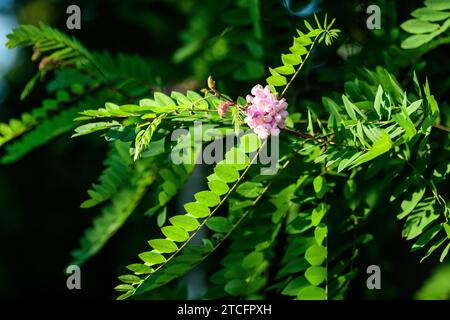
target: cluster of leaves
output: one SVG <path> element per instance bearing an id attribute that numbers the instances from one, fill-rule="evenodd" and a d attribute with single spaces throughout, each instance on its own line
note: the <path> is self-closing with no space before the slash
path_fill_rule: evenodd
<path id="1" fill-rule="evenodd" d="M 57 136 L 73 130 L 78 125 L 72 120 L 89 105 L 97 105 L 110 98 L 118 102 L 128 102 L 132 97 L 141 95 L 150 90 L 149 86 L 156 85 L 157 80 L 150 68 L 138 57 L 128 56 L 121 54 L 116 57 L 105 54 L 90 53 L 77 41 L 56 30 L 44 25 L 37 26 L 21 26 L 8 35 L 9 40 L 7 44 L 8 48 L 33 46 L 34 51 L 33 60 L 37 60 L 44 54 L 48 54 L 41 58 L 38 72 L 26 86 L 22 94 L 23 100 L 32 90 L 38 78 L 43 78 L 44 74 L 54 70 L 54 77 L 48 83 L 48 91 L 55 94 L 55 98 L 44 100 L 41 107 L 21 115 L 19 119 L 13 119 L 6 123 L 0 124 L 0 140 L 2 145 L 8 143 L 2 162 L 7 163 L 15 161 L 38 146 L 46 143 Z"/>
<path id="2" fill-rule="evenodd" d="M 128 292 L 118 298 L 125 298 L 135 293 L 141 293 L 167 282 L 167 277 L 171 280 L 174 276 L 180 276 L 196 264 L 201 261 L 232 232 L 237 222 L 232 219 L 220 216 L 214 216 L 216 212 L 241 181 L 246 169 L 254 160 L 250 160 L 246 153 L 252 150 L 257 140 L 255 135 L 247 135 L 242 138 L 239 148 L 233 148 L 225 154 L 225 159 L 217 164 L 212 175 L 208 176 L 208 189 L 198 192 L 194 195 L 195 201 L 183 204 L 187 214 L 175 215 L 169 219 L 170 225 L 161 228 L 162 234 L 166 237 L 149 240 L 149 244 L 153 250 L 144 252 L 138 255 L 145 264 L 133 264 L 126 267 L 135 273 L 134 275 L 123 275 L 118 278 L 127 284 L 118 285 L 117 290 L 124 290 Z M 172 275 L 165 275 L 154 279 L 153 274 L 167 265 L 187 245 L 203 226 L 215 233 L 208 239 L 203 239 L 203 244 L 197 252 L 185 251 L 183 255 L 183 259 L 179 259 L 176 264 L 176 268 L 172 266 Z M 143 274 L 143 278 L 138 277 Z"/>
<path id="3" fill-rule="evenodd" d="M 43 55 L 36 75 L 25 87 L 23 99 L 29 94 L 37 80 L 50 73 L 54 75 L 46 87 L 57 98 L 43 101 L 42 107 L 0 125 L 0 145 L 8 144 L 2 162 L 12 162 L 58 135 L 74 130 L 73 138 L 99 132 L 109 144 L 104 170 L 88 192 L 89 198 L 81 204 L 82 209 L 102 205 L 101 213 L 82 237 L 80 248 L 73 251 L 73 264 L 81 264 L 98 252 L 147 197 L 145 215 L 157 217 L 158 234 L 152 234 L 148 249 L 138 254 L 140 261 L 126 266 L 129 272 L 119 277 L 119 299 L 146 294 L 179 278 L 214 254 L 220 246 L 226 246 L 225 254 L 210 280 L 211 285 L 205 298 L 263 298 L 276 294 L 301 299 L 344 299 L 351 280 L 359 273 L 355 262 L 362 247 L 369 244 L 373 237 L 367 230 L 369 216 L 387 210 L 404 222 L 402 236 L 413 241 L 412 250 L 426 249 L 423 260 L 441 247 L 440 260 L 444 261 L 450 249 L 450 212 L 440 188 L 448 182 L 450 172 L 448 140 L 445 150 L 432 141 L 432 133 L 440 134 L 447 129 L 438 123 L 442 115 L 428 83 L 421 84 L 415 74 L 411 82 L 416 90 L 407 93 L 387 69 L 364 70 L 344 84 L 344 92 L 331 94 L 313 107 L 302 109 L 293 103 L 289 104 L 290 115 L 279 139 L 280 155 L 277 174 L 270 176 L 261 175 L 257 157 L 274 140 L 260 141 L 255 134 L 237 135 L 238 143 L 227 149 L 224 158 L 214 165 L 212 174 L 206 177 L 208 188 L 194 194 L 192 201 L 184 204 L 185 212 L 172 213 L 168 205 L 188 179 L 202 144 L 212 145 L 219 141 L 210 136 L 195 137 L 195 122 L 199 121 L 220 133 L 234 126 L 237 134 L 246 102 L 242 97 L 234 100 L 218 91 L 213 80 L 202 92 L 190 91 L 156 90 L 161 82 L 145 60 L 132 56 L 89 52 L 77 41 L 45 25 L 18 27 L 9 37 L 8 47 L 33 47 L 35 61 Z M 192 23 L 183 37 L 186 42 L 175 54 L 174 61 L 207 60 L 210 48 L 230 47 L 230 62 L 219 56 L 223 74 L 239 81 L 266 78 L 267 83 L 279 98 L 283 97 L 310 57 L 323 41 L 329 47 L 341 31 L 333 28 L 334 20 L 321 22 L 315 15 L 315 27 L 305 20 L 306 32 L 298 30 L 289 53 L 281 56 L 282 66 L 265 70 L 264 50 L 260 8 L 269 5 L 256 0 L 227 1 L 222 5 L 234 7 L 222 17 L 231 27 L 211 40 L 212 45 L 202 51 L 202 46 L 208 39 L 202 24 Z M 446 32 L 448 25 L 448 2 L 437 0 L 426 0 L 425 7 L 411 13 L 416 19 L 405 22 L 401 27 L 408 32 L 418 34 L 405 40 L 403 48 L 417 48 Z M 194 21 L 213 24 L 210 5 L 204 5 Z M 176 150 L 186 151 L 184 165 L 173 165 L 171 157 Z M 232 109 L 223 119 L 217 112 L 219 102 L 231 102 Z M 185 129 L 187 133 L 174 140 L 169 136 L 176 129 Z"/>
<path id="4" fill-rule="evenodd" d="M 403 49 L 413 49 L 424 45 L 430 42 L 437 37 L 441 35 L 446 35 L 445 37 L 440 39 L 439 42 L 446 43 L 450 41 L 447 30 L 450 26 L 450 3 L 445 0 L 425 0 L 425 7 L 414 10 L 411 14 L 414 18 L 406 21 L 401 24 L 401 28 L 407 32 L 413 34 L 404 40 L 401 45 Z"/>
<path id="5" fill-rule="evenodd" d="M 47 90 L 55 98 L 43 100 L 42 106 L 20 116 L 20 119 L 12 119 L 7 123 L 0 124 L 0 140 L 6 151 L 1 160 L 4 164 L 16 161 L 31 151 L 60 135 L 73 131 L 79 125 L 74 119 L 80 116 L 87 106 L 98 105 L 109 99 L 124 103 L 142 95 L 157 85 L 158 79 L 154 75 L 152 66 L 139 57 L 122 54 L 115 56 L 105 53 L 90 53 L 79 42 L 48 26 L 22 26 L 16 29 L 8 36 L 9 40 L 7 45 L 11 48 L 19 46 L 32 46 L 34 50 L 33 61 L 46 54 L 40 61 L 38 72 L 26 86 L 22 95 L 23 100 L 30 93 L 38 79 L 53 71 L 53 78 L 48 81 Z M 81 241 L 81 248 L 73 251 L 74 263 L 81 264 L 100 250 L 109 239 L 122 225 L 146 195 L 149 187 L 158 178 L 158 153 L 150 154 L 142 164 L 132 165 L 132 159 L 128 152 L 130 145 L 128 141 L 111 141 L 109 150 L 105 163 L 105 169 L 99 179 L 99 183 L 94 185 L 88 192 L 89 198 L 81 204 L 81 208 L 90 208 L 104 202 L 109 202 L 103 206 L 101 215 L 95 218 L 93 227 L 87 230 Z M 180 167 L 179 181 L 184 181 L 191 169 Z M 109 134 L 114 135 L 122 134 L 112 129 Z"/>
<path id="6" fill-rule="evenodd" d="M 384 162 L 375 161 L 369 172 L 371 176 L 382 170 L 392 173 L 407 169 L 412 171 L 406 180 L 399 182 L 389 200 L 396 201 L 407 195 L 400 205 L 402 211 L 398 215 L 399 220 L 407 217 L 402 235 L 409 240 L 418 238 L 412 247 L 413 251 L 424 248 L 430 243 L 431 245 L 424 259 L 430 255 L 439 246 L 448 241 L 448 224 L 449 208 L 435 186 L 440 183 L 435 178 L 424 176 L 425 160 L 429 166 L 432 150 L 428 141 L 432 128 L 439 116 L 439 108 L 426 82 L 423 92 L 416 80 L 416 93 L 407 95 L 403 92 L 393 76 L 383 69 L 378 69 L 377 72 L 366 71 L 363 79 L 346 83 L 346 94 L 342 96 L 342 104 L 328 98 L 323 98 L 323 105 L 330 114 L 326 127 L 321 126 L 321 138 L 333 136 L 333 140 L 329 139 L 327 148 L 315 161 L 325 163 L 326 167 L 336 169 L 338 173 L 348 168 L 354 168 L 379 157 L 384 158 Z M 437 173 L 432 174 L 445 179 L 448 170 L 445 166 Z M 445 235 L 435 244 L 431 240 L 441 232 Z M 441 253 L 441 262 L 445 257 L 449 250 L 448 245 Z M 314 127 L 312 121 L 309 126 Z"/>
<path id="7" fill-rule="evenodd" d="M 293 80 L 297 74 L 301 69 L 304 63 L 310 54 L 316 41 L 320 43 L 324 40 L 326 45 L 331 45 L 332 41 L 337 37 L 340 30 L 331 28 L 336 20 L 334 19 L 327 25 L 327 16 L 324 17 L 323 28 L 315 15 L 315 18 L 317 25 L 314 29 L 305 19 L 305 25 L 309 32 L 305 34 L 297 29 L 298 37 L 294 38 L 293 44 L 289 49 L 291 53 L 287 54 L 281 54 L 283 65 L 274 69 L 270 68 L 269 69 L 271 76 L 266 79 L 267 83 L 270 85 L 272 92 L 278 92 L 274 87 L 284 86 L 288 89 L 286 76 L 291 76 Z M 285 91 L 280 94 L 280 97 L 284 97 Z M 296 65 L 300 65 L 296 71 L 295 67 Z"/>

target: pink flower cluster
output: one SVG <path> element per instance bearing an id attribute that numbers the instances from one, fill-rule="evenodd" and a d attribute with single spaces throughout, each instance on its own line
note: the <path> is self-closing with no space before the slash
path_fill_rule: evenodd
<path id="1" fill-rule="evenodd" d="M 218 113 L 221 118 L 223 118 L 228 111 L 229 107 L 236 103 L 229 101 L 223 101 L 219 103 L 218 108 Z"/>
<path id="2" fill-rule="evenodd" d="M 246 110 L 246 116 L 245 121 L 249 127 L 253 129 L 256 134 L 262 139 L 266 139 L 270 135 L 278 135 L 280 131 L 280 128 L 284 128 L 285 124 L 285 119 L 288 114 L 286 110 L 288 105 L 284 98 L 278 100 L 274 94 L 270 92 L 270 88 L 267 84 L 264 88 L 260 85 L 255 85 L 251 91 L 251 95 L 247 95 L 246 100 L 249 105 Z"/>

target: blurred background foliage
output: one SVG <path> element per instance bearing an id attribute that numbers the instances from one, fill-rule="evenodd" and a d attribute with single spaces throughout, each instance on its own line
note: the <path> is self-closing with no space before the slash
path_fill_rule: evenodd
<path id="1" fill-rule="evenodd" d="M 242 95 L 266 76 L 267 67 L 278 64 L 279 54 L 288 47 L 302 18 L 325 12 L 337 19 L 336 26 L 343 31 L 336 45 L 316 52 L 292 91 L 291 103 L 296 103 L 300 109 L 320 103 L 321 97 L 334 91 L 342 92 L 344 82 L 353 79 L 358 70 L 383 66 L 396 75 L 403 87 L 410 84 L 413 68 L 420 78 L 428 77 L 435 96 L 448 120 L 449 76 L 448 44 L 435 50 L 400 50 L 400 43 L 406 36 L 399 26 L 410 17 L 410 12 L 422 5 L 422 1 L 368 1 L 232 0 L 212 1 L 190 0 L 102 0 L 92 1 L 36 0 L 0 0 L 0 121 L 5 121 L 37 106 L 45 95 L 45 83 L 38 83 L 36 90 L 22 102 L 19 98 L 24 85 L 36 71 L 30 59 L 31 52 L 24 50 L 6 50 L 6 34 L 19 24 L 46 23 L 74 36 L 91 50 L 141 55 L 153 69 L 152 75 L 161 90 L 168 91 L 175 88 L 196 89 L 204 87 L 207 75 L 213 75 L 221 89 L 233 96 Z M 70 259 L 70 249 L 77 247 L 80 234 L 88 226 L 97 209 L 80 211 L 79 207 L 91 182 L 95 180 L 101 167 L 107 147 L 96 138 L 69 141 L 69 135 L 64 135 L 13 164 L 0 166 L 0 298 L 34 297 L 83 298 L 111 298 L 116 276 L 122 268 L 118 261 L 130 261 L 136 253 L 132 248 L 139 248 L 147 239 L 148 230 L 155 223 L 142 215 L 134 215 L 102 251 L 82 268 L 82 290 L 66 290 L 64 268 Z M 352 299 L 450 299 L 450 267 L 432 260 L 419 264 L 419 255 L 409 253 L 409 246 L 401 236 L 401 226 L 390 212 L 379 212 L 368 225 L 376 240 L 362 252 L 358 262 L 362 270 L 374 263 L 382 268 L 382 290 L 366 290 L 366 275 L 363 271 L 351 284 L 348 297 Z M 70 31 L 66 27 L 66 7 L 75 3 L 80 6 L 82 13 L 82 29 Z M 366 9 L 372 3 L 381 7 L 381 30 L 369 30 L 366 26 Z M 152 292 L 154 298 L 186 298 L 186 287 L 172 285 Z M 194 289 L 202 290 L 202 276 L 191 275 L 185 283 L 195 281 Z M 189 297 L 195 296 L 191 289 Z"/>

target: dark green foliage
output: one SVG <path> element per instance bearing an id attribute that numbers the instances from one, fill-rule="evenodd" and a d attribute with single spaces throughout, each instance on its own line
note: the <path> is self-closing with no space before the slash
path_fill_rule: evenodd
<path id="1" fill-rule="evenodd" d="M 75 106 L 63 111 L 54 117 L 44 120 L 32 131 L 23 136 L 20 140 L 7 145 L 5 149 L 6 153 L 1 159 L 2 163 L 8 163 L 13 162 L 20 158 L 30 151 L 46 143 L 56 136 L 74 129 L 77 125 L 72 121 L 77 114 L 83 110 L 83 106 Z"/>
<path id="2" fill-rule="evenodd" d="M 108 199 L 117 192 L 119 188 L 123 185 L 131 171 L 131 159 L 128 153 L 128 147 L 127 143 L 117 141 L 112 143 L 106 159 L 104 163 L 105 167 L 106 167 L 99 178 L 99 184 L 93 184 L 92 189 L 88 191 L 90 198 L 82 203 L 80 207 L 83 208 L 90 208 Z"/>
<path id="3" fill-rule="evenodd" d="M 81 239 L 81 248 L 71 252 L 74 259 L 71 264 L 81 265 L 89 258 L 97 253 L 114 234 L 124 223 L 137 206 L 145 194 L 147 188 L 155 179 L 158 168 L 157 164 L 158 158 L 152 158 L 140 163 L 139 163 L 129 172 L 125 183 L 120 186 L 116 192 L 110 194 L 111 203 L 102 208 L 102 214 L 93 220 L 93 227 L 85 231 L 84 235 Z"/>

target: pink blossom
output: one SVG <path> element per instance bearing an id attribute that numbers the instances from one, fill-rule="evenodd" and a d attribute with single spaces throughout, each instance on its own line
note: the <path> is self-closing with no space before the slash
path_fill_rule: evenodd
<path id="1" fill-rule="evenodd" d="M 288 105 L 284 98 L 278 100 L 274 94 L 270 92 L 270 88 L 268 84 L 264 88 L 260 85 L 255 85 L 251 91 L 251 95 L 247 95 L 246 100 L 249 105 L 246 110 L 246 116 L 245 121 L 250 128 L 262 139 L 266 139 L 271 134 L 276 136 L 280 133 L 280 128 L 284 128 L 285 124 L 285 120 L 288 113 L 286 110 Z"/>
<path id="2" fill-rule="evenodd" d="M 229 107 L 235 103 L 228 101 L 223 101 L 219 103 L 218 108 L 218 112 L 219 116 L 223 118 L 227 111 L 228 112 Z"/>

